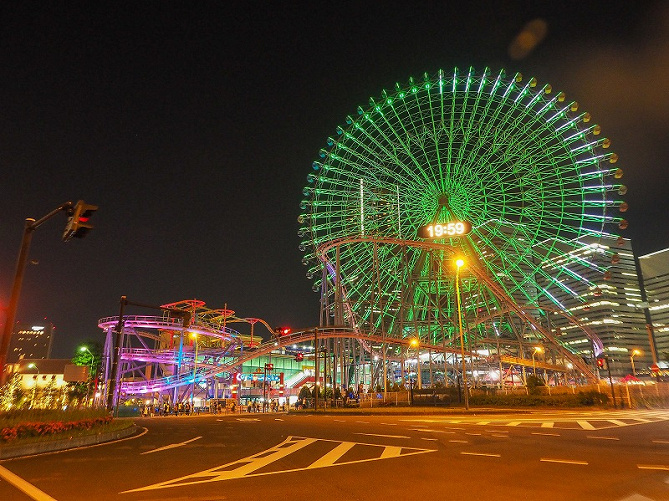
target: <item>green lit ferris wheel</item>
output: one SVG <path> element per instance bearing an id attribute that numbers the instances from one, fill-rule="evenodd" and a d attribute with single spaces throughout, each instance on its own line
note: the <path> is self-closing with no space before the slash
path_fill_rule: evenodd
<path id="1" fill-rule="evenodd" d="M 324 310 L 350 326 L 367 332 L 382 332 L 401 338 L 413 333 L 437 343 L 453 334 L 453 274 L 449 263 L 460 254 L 477 267 L 477 273 L 462 276 L 470 331 L 510 301 L 524 308 L 570 309 L 569 305 L 586 304 L 610 275 L 609 263 L 617 258 L 615 246 L 601 244 L 619 239 L 618 231 L 625 228 L 622 175 L 608 140 L 588 113 L 547 84 L 539 87 L 536 79 L 523 80 L 522 75 L 469 70 L 438 73 L 397 85 L 348 117 L 327 142 L 307 179 L 299 222 L 307 276 L 314 280 L 314 291 L 321 291 Z"/>

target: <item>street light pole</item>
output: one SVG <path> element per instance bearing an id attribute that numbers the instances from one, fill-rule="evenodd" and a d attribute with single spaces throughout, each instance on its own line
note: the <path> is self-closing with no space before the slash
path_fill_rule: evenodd
<path id="1" fill-rule="evenodd" d="M 460 281 L 460 268 L 465 264 L 463 259 L 456 259 L 456 293 L 458 316 L 459 332 L 461 352 L 462 372 L 465 405 L 465 409 L 469 410 L 469 402 L 468 387 L 466 371 L 466 365 L 464 347 L 464 338 L 462 321 L 461 304 L 459 281 Z"/>
<path id="2" fill-rule="evenodd" d="M 632 375 L 636 377 L 636 373 L 635 369 L 634 358 L 635 355 L 642 355 L 641 351 L 637 349 L 633 349 L 630 356 L 631 365 L 632 371 Z"/>

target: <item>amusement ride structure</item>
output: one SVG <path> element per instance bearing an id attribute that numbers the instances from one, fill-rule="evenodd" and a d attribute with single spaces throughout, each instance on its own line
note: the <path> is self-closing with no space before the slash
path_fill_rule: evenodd
<path id="1" fill-rule="evenodd" d="M 254 358 L 295 343 L 310 342 L 330 365 L 324 381 L 349 388 L 363 382 L 386 389 L 389 379 L 400 377 L 403 383 L 413 377 L 404 364 L 412 353 L 418 386 L 427 364 L 431 381 L 455 382 L 470 373 L 474 380 L 496 372 L 496 384 L 503 384 L 521 369 L 550 371 L 555 380 L 595 380 L 594 360 L 603 350 L 600 339 L 579 317 L 616 270 L 617 250 L 601 241 L 622 242 L 617 232 L 627 227 L 621 169 L 600 126 L 572 100 L 533 78 L 525 80 L 520 73 L 461 71 L 456 68 L 399 84 L 362 106 L 328 140 L 308 177 L 299 218 L 303 262 L 320 298 L 320 326 L 280 337 L 261 319 L 235 317 L 232 310 L 207 309 L 202 301 L 191 300 L 165 305 L 161 316 L 124 316 L 116 377 L 120 396 L 170 393 L 175 401 L 195 391 L 200 381 L 212 381 Z M 105 380 L 111 380 L 114 344 L 119 317 L 108 317 L 98 323 L 107 334 Z M 563 329 L 577 329 L 589 342 L 590 357 L 582 357 L 563 338 Z M 242 321 L 251 325 L 251 335 L 243 336 L 229 325 Z M 264 342 L 252 331 L 258 322 L 271 334 Z M 173 310 L 190 311 L 187 325 Z M 319 379 L 319 356 L 314 358 Z"/>
<path id="2" fill-rule="evenodd" d="M 547 84 L 539 86 L 535 77 L 525 81 L 520 73 L 461 71 L 441 72 L 395 86 L 356 110 L 327 142 L 308 177 L 299 219 L 307 276 L 321 296 L 321 325 L 345 326 L 356 332 L 355 341 L 341 341 L 335 351 L 349 353 L 359 343 L 370 358 L 383 359 L 382 374 L 387 374 L 386 359 L 407 357 L 401 346 L 416 345 L 420 367 L 427 351 L 444 353 L 444 372 L 455 381 L 462 357 L 471 358 L 472 370 L 497 368 L 499 382 L 516 368 L 538 365 L 534 354 L 542 352 L 544 368 L 580 379 L 596 379 L 593 360 L 603 351 L 600 339 L 575 313 L 584 309 L 615 271 L 617 252 L 601 240 L 624 242 L 616 233 L 628 226 L 622 215 L 627 209 L 617 155 L 609 150 L 611 143 L 588 113 Z M 590 342 L 592 356 L 587 361 L 561 339 L 564 326 L 577 327 Z M 365 339 L 381 336 L 382 344 Z M 417 369 L 418 385 L 423 370 Z M 459 258 L 462 272 L 454 265 Z"/>

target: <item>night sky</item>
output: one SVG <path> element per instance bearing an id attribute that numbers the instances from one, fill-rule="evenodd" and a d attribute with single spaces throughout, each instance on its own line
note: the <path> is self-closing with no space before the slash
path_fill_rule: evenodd
<path id="1" fill-rule="evenodd" d="M 0 135 L 1 190 L 0 304 L 7 304 L 25 217 L 39 218 L 65 201 L 83 199 L 100 207 L 92 220 L 96 227 L 85 239 L 60 242 L 66 219 L 64 213 L 41 226 L 34 236 L 17 319 L 37 323 L 45 317 L 57 326 L 53 357 L 70 357 L 78 341 L 102 338 L 97 319 L 118 314 L 119 296 L 153 305 L 198 297 L 215 309 L 226 304 L 240 316 L 265 318 L 271 325 L 312 326 L 318 323 L 318 299 L 305 275 L 297 234 L 302 189 L 319 150 L 347 116 L 398 81 L 452 67 L 518 71 L 576 99 L 611 140 L 628 186 L 630 236 L 639 255 L 668 247 L 669 83 L 669 5 L 665 2 L 300 2 L 224 2 L 182 6 L 175 2 L 126 2 L 105 10 L 91 2 L 5 2 L 0 9 Z M 539 18 L 548 24 L 547 36 L 528 56 L 516 61 L 507 53 L 510 43 L 528 21 Z M 152 314 L 150 310 L 131 308 L 127 313 Z"/>

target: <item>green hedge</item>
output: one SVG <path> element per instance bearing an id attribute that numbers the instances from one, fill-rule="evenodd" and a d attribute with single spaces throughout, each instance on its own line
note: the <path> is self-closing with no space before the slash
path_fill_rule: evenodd
<path id="1" fill-rule="evenodd" d="M 571 407 L 601 405 L 606 405 L 609 399 L 608 395 L 592 391 L 580 392 L 574 394 L 544 395 L 505 394 L 472 395 L 469 400 L 472 405 L 488 406 L 544 406 Z"/>

